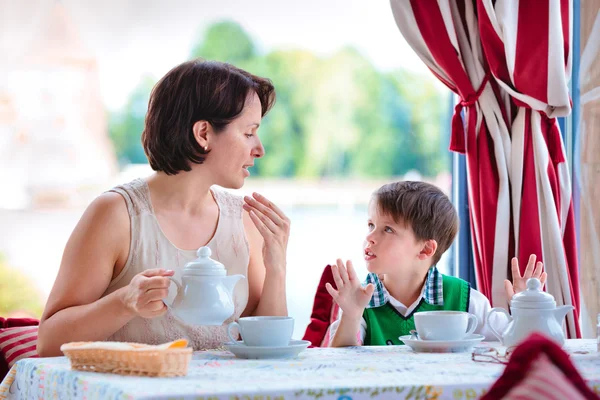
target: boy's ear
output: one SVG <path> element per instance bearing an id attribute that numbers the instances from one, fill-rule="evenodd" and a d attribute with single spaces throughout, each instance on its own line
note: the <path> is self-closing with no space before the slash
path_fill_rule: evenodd
<path id="1" fill-rule="evenodd" d="M 424 260 L 432 257 L 435 255 L 438 246 L 437 241 L 436 241 L 432 239 L 425 241 L 425 242 L 421 251 L 419 254 L 419 259 Z"/>

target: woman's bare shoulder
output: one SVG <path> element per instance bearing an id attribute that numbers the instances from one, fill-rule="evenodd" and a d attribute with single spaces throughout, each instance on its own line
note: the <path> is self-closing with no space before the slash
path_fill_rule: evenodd
<path id="1" fill-rule="evenodd" d="M 87 214 L 94 219 L 100 219 L 112 222 L 125 222 L 129 221 L 129 217 L 126 203 L 123 197 L 119 193 L 113 192 L 104 192 L 93 200 L 85 211 L 84 216 Z"/>
<path id="2" fill-rule="evenodd" d="M 120 259 L 123 252 L 128 252 L 129 242 L 130 219 L 125 201 L 120 194 L 113 192 L 104 192 L 93 200 L 86 209 L 72 234 L 70 241 L 74 241 L 80 245 L 91 246 L 95 243 L 102 247 L 110 245 L 119 255 Z"/>

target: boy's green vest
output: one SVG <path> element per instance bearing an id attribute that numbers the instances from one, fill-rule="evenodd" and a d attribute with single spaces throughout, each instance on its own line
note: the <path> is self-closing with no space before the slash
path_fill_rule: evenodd
<path id="1" fill-rule="evenodd" d="M 401 345 L 404 343 L 398 339 L 400 336 L 409 335 L 411 330 L 415 329 L 413 314 L 418 312 L 444 310 L 453 311 L 462 311 L 467 312 L 469 307 L 470 293 L 470 286 L 468 282 L 451 276 L 442 275 L 444 306 L 432 305 L 425 302 L 423 297 L 414 311 L 406 317 L 402 316 L 389 302 L 382 306 L 378 307 L 365 309 L 363 316 L 367 324 L 366 335 L 363 345 Z"/>

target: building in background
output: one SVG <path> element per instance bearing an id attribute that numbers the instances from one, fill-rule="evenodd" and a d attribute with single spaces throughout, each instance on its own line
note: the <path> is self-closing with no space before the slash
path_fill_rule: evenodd
<path id="1" fill-rule="evenodd" d="M 0 71 L 3 75 L 0 85 L 0 181 L 2 185 L 0 200 L 0 208 L 20 209 L 33 207 L 68 206 L 87 200 L 87 196 L 81 196 L 88 191 L 98 192 L 98 187 L 105 187 L 117 171 L 117 164 L 108 133 L 107 121 L 100 94 L 98 66 L 95 58 L 85 47 L 81 41 L 79 31 L 61 3 L 53 3 L 50 12 L 44 14 L 32 39 L 26 43 L 18 58 L 4 61 Z"/>

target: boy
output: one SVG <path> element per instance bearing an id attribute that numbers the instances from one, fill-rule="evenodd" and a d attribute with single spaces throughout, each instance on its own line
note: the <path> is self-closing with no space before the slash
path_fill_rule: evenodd
<path id="1" fill-rule="evenodd" d="M 401 181 L 384 185 L 373 194 L 368 211 L 368 233 L 364 245 L 364 256 L 369 273 L 366 286 L 362 286 L 349 260 L 345 268 L 342 260 L 338 259 L 332 270 L 337 290 L 327 283 L 327 290 L 342 310 L 342 315 L 331 327 L 331 346 L 336 347 L 363 345 L 393 345 L 403 344 L 397 337 L 410 334 L 410 330 L 415 329 L 413 317 L 414 312 L 438 310 L 465 311 L 476 315 L 479 322 L 475 333 L 483 334 L 487 340 L 497 340 L 486 325 L 487 314 L 491 308 L 488 300 L 484 295 L 470 287 L 469 283 L 458 278 L 442 275 L 435 266 L 443 254 L 450 246 L 458 232 L 458 219 L 455 209 L 446 195 L 436 187 L 425 182 Z M 526 288 L 525 283 L 528 278 L 535 277 L 545 284 L 546 276 L 541 262 L 535 263 L 536 255 L 531 255 L 524 276 L 520 275 L 517 258 L 512 259 L 513 283 L 505 280 L 505 288 L 508 298 Z M 491 322 L 497 330 L 502 331 L 507 323 L 505 316 L 497 314 L 497 318 Z"/>

